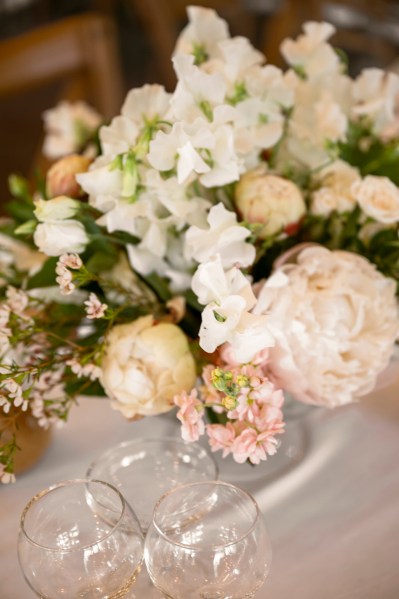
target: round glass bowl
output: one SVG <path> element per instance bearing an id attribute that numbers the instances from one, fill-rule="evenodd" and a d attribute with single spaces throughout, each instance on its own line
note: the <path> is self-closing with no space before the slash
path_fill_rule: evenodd
<path id="1" fill-rule="evenodd" d="M 196 443 L 187 443 L 180 439 L 172 437 L 155 437 L 153 438 L 137 438 L 133 440 L 123 442 L 111 448 L 97 458 L 89 467 L 87 474 L 88 478 L 103 480 L 110 483 L 119 489 L 133 509 L 139 520 L 145 534 L 152 519 L 152 514 L 155 504 L 164 493 L 178 486 L 191 483 L 218 479 L 218 468 L 211 454 L 204 448 Z"/>

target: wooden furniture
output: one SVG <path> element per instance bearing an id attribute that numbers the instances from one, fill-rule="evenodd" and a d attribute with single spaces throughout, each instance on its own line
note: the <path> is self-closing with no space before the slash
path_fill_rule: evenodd
<path id="1" fill-rule="evenodd" d="M 123 87 L 116 42 L 116 33 L 111 19 L 101 15 L 88 13 L 50 24 L 16 37 L 0 42 L 0 97 L 12 94 L 18 94 L 54 81 L 63 82 L 64 88 L 61 94 L 61 98 L 72 100 L 83 99 L 91 103 L 102 114 L 108 118 L 119 112 L 122 100 Z"/>

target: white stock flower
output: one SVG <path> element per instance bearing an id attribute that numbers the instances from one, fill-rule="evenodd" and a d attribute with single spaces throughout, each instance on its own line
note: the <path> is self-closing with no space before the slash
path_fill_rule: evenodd
<path id="1" fill-rule="evenodd" d="M 150 150 L 148 154 L 148 162 L 156 169 L 162 171 L 168 171 L 172 169 L 176 166 L 178 183 L 182 184 L 189 178 L 192 173 L 202 174 L 210 171 L 210 167 L 201 156 L 198 149 L 210 149 L 214 144 L 214 139 L 208 128 L 203 126 L 205 121 L 198 119 L 193 128 L 187 131 L 187 126 L 180 122 L 175 123 L 169 133 L 158 132 L 150 144 Z"/>
<path id="2" fill-rule="evenodd" d="M 383 133 L 385 129 L 392 125 L 396 119 L 396 110 L 397 100 L 399 93 L 399 77 L 397 74 L 376 68 L 371 68 L 363 70 L 357 79 L 353 82 L 353 93 L 355 104 L 353 108 L 353 113 L 355 117 L 367 117 L 371 122 L 374 132 L 378 134 Z"/>
<path id="3" fill-rule="evenodd" d="M 272 345 L 274 341 L 269 331 L 268 322 L 268 317 L 250 314 L 250 310 L 256 302 L 250 283 L 240 270 L 234 267 L 225 273 L 219 255 L 205 263 L 200 265 L 192 279 L 192 288 L 197 297 L 199 302 L 206 305 L 202 313 L 202 321 L 199 333 L 200 345 L 205 352 L 212 353 L 219 346 L 226 342 L 231 344 L 233 353 L 238 361 L 249 362 L 257 352 Z"/>
<path id="4" fill-rule="evenodd" d="M 196 377 L 195 363 L 184 334 L 178 326 L 168 323 L 155 324 L 152 316 L 144 316 L 130 323 L 114 326 L 107 336 L 105 353 L 101 365 L 102 372 L 100 381 L 112 401 L 112 407 L 122 412 L 125 417 L 130 418 L 159 414 L 173 409 L 173 397 L 184 390 L 189 391 L 194 386 Z"/>
<path id="5" fill-rule="evenodd" d="M 185 255 L 189 258 L 194 259 L 198 262 L 202 263 L 207 261 L 216 254 L 220 255 L 221 261 L 225 269 L 237 264 L 244 266 L 248 266 L 253 263 L 255 256 L 255 249 L 253 245 L 245 241 L 252 233 L 247 228 L 237 223 L 237 214 L 226 209 L 221 202 L 211 208 L 208 217 L 208 228 L 204 229 L 194 226 L 190 227 L 186 233 L 185 238 Z"/>
<path id="6" fill-rule="evenodd" d="M 166 116 L 170 108 L 170 102 L 171 94 L 167 93 L 162 85 L 155 84 L 147 84 L 139 88 L 133 89 L 129 91 L 123 104 L 121 111 L 122 116 L 127 118 L 138 126 L 143 127 L 147 122 L 162 119 Z"/>
<path id="7" fill-rule="evenodd" d="M 244 174 L 236 186 L 235 195 L 235 204 L 243 219 L 252 224 L 259 224 L 263 225 L 257 235 L 262 239 L 285 230 L 291 225 L 296 225 L 305 213 L 306 207 L 301 191 L 292 181 L 269 173 L 262 167 L 257 168 Z"/>
<path id="8" fill-rule="evenodd" d="M 172 111 L 175 117 L 189 123 L 205 115 L 209 118 L 208 112 L 212 112 L 214 107 L 220 105 L 224 100 L 226 93 L 226 85 L 223 76 L 219 73 L 214 73 L 208 74 L 195 65 L 193 56 L 185 55 L 174 56 L 173 63 L 176 73 L 178 79 L 178 83 L 170 101 Z"/>
<path id="9" fill-rule="evenodd" d="M 101 117 L 95 110 L 83 102 L 70 103 L 62 100 L 55 108 L 45 111 L 43 115 L 46 136 L 44 141 L 43 152 L 48 158 L 53 159 L 79 151 L 82 145 L 86 142 L 88 138 L 101 123 Z"/>
<path id="10" fill-rule="evenodd" d="M 34 242 L 40 251 L 49 256 L 59 256 L 66 253 L 80 253 L 84 251 L 89 242 L 89 238 L 83 225 L 79 222 L 75 220 L 65 220 L 60 221 L 40 223 L 37 227 L 34 234 Z"/>
<path id="11" fill-rule="evenodd" d="M 77 200 L 64 196 L 60 196 L 49 200 L 38 199 L 34 202 L 35 206 L 34 213 L 37 219 L 41 222 L 52 222 L 56 220 L 63 220 L 70 219 L 77 214 L 82 204 Z"/>
<path id="12" fill-rule="evenodd" d="M 294 40 L 288 38 L 283 41 L 280 48 L 282 55 L 289 64 L 304 71 L 310 77 L 324 76 L 337 71 L 339 67 L 339 58 L 337 54 L 327 41 L 331 37 L 335 31 L 334 26 L 326 22 L 311 22 L 304 23 L 303 28 L 304 33 L 300 35 Z"/>
<path id="13" fill-rule="evenodd" d="M 101 211 L 106 211 L 115 205 L 116 199 L 122 195 L 123 181 L 123 175 L 121 170 L 117 169 L 110 169 L 110 163 L 108 159 L 101 156 L 93 162 L 88 172 L 76 175 L 76 179 L 82 188 L 89 196 L 89 202 L 92 206 Z"/>
<path id="14" fill-rule="evenodd" d="M 399 188 L 387 177 L 367 175 L 364 179 L 353 184 L 351 190 L 359 205 L 365 214 L 373 218 L 380 223 L 391 224 L 399 222 Z"/>
<path id="15" fill-rule="evenodd" d="M 122 115 L 118 115 L 112 119 L 110 125 L 101 127 L 99 134 L 100 141 L 101 143 L 102 155 L 112 157 L 127 152 L 136 142 L 139 134 L 139 130 L 136 124 L 128 118 Z"/>
<path id="16" fill-rule="evenodd" d="M 196 6 L 188 6 L 187 11 L 189 22 L 187 26 L 181 32 L 176 44 L 175 54 L 200 54 L 197 58 L 205 60 L 219 55 L 219 43 L 229 37 L 229 32 L 227 22 L 219 17 L 215 10 Z"/>
<path id="17" fill-rule="evenodd" d="M 333 211 L 340 213 L 353 210 L 356 205 L 356 199 L 354 195 L 352 186 L 355 182 L 360 180 L 360 174 L 358 169 L 341 160 L 337 160 L 328 166 L 320 170 L 314 177 L 314 181 L 319 187 L 311 194 L 311 212 L 316 215 L 327 216 Z"/>
<path id="18" fill-rule="evenodd" d="M 283 142 L 285 152 L 288 156 L 281 152 L 280 161 L 283 165 L 291 158 L 312 169 L 319 168 L 331 161 L 329 144 L 345 140 L 348 124 L 348 117 L 351 106 L 351 79 L 341 74 L 332 75 L 321 85 L 319 81 L 303 81 L 292 73 L 286 78 L 295 93 L 295 100 L 293 112 L 288 122 L 288 130 Z"/>
<path id="19" fill-rule="evenodd" d="M 229 92 L 233 92 L 235 84 L 239 84 L 244 81 L 250 69 L 256 65 L 260 65 L 265 62 L 265 57 L 263 53 L 255 49 L 247 38 L 239 36 L 219 42 L 218 46 L 223 61 L 218 62 Z"/>
<path id="20" fill-rule="evenodd" d="M 283 265 L 263 284 L 254 313 L 268 314 L 277 343 L 270 351 L 268 366 L 279 385 L 303 402 L 333 407 L 348 403 L 372 390 L 378 374 L 386 367 L 392 354 L 399 329 L 398 311 L 395 282 L 379 273 L 373 265 L 361 256 L 346 251 L 332 251 L 320 246 L 312 246 L 301 251 L 297 257 L 297 263 Z"/>

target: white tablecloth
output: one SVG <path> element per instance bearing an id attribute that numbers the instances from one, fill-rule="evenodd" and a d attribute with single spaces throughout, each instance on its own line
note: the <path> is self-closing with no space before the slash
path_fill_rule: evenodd
<path id="1" fill-rule="evenodd" d="M 255 496 L 266 518 L 273 546 L 273 562 L 270 576 L 256 599 L 399 599 L 399 376 L 390 386 L 369 396 L 360 403 L 331 412 L 315 409 L 302 421 L 310 432 L 308 448 L 301 463 L 272 481 L 268 472 L 273 462 L 255 468 L 235 465 L 229 460 L 220 462 L 220 478 L 243 486 Z M 136 423 L 125 422 L 120 414 L 111 410 L 106 399 L 82 399 L 79 407 L 73 409 L 68 425 L 55 433 L 53 442 L 40 462 L 30 471 L 19 477 L 15 485 L 0 487 L 0 599 L 32 599 L 33 594 L 24 581 L 17 562 L 16 543 L 20 513 L 27 502 L 35 493 L 58 481 L 84 476 L 88 464 L 107 448 L 125 439 L 149 435 L 178 433 L 178 424 L 170 417 L 148 418 Z"/>

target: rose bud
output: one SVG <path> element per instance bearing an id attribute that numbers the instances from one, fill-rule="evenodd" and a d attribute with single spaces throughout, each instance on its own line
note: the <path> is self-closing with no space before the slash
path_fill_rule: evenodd
<path id="1" fill-rule="evenodd" d="M 78 197 L 83 195 L 82 189 L 76 180 L 75 175 L 87 171 L 92 160 L 84 156 L 74 154 L 62 158 L 53 164 L 47 173 L 46 182 L 46 189 L 49 199 L 61 195 L 65 195 L 71 197 Z"/>

